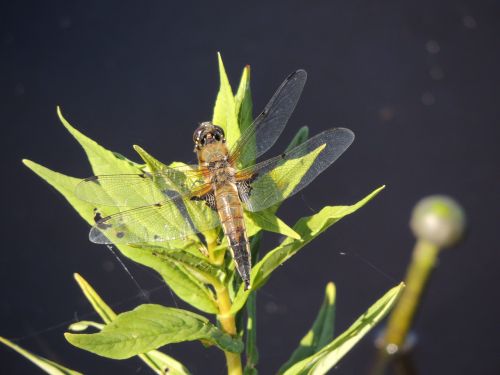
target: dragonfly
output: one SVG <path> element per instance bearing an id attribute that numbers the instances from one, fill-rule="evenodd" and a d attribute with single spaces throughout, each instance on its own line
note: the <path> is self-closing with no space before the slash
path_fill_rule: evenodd
<path id="1" fill-rule="evenodd" d="M 183 239 L 221 226 L 238 273 L 244 283 L 245 290 L 251 288 L 251 260 L 250 245 L 245 224 L 244 211 L 257 212 L 275 205 L 300 191 L 343 154 L 354 140 L 354 132 L 345 128 L 332 128 L 322 132 L 293 148 L 265 161 L 255 161 L 273 146 L 283 131 L 299 99 L 307 79 L 307 72 L 298 69 L 284 80 L 263 110 L 232 145 L 228 146 L 223 128 L 211 122 L 202 122 L 193 133 L 194 150 L 199 164 L 174 167 L 165 167 L 158 171 L 135 174 L 103 175 L 86 178 L 77 185 L 75 193 L 81 199 L 98 205 L 122 207 L 121 211 L 105 217 L 96 212 L 95 225 L 90 229 L 89 240 L 99 244 L 140 244 Z"/>

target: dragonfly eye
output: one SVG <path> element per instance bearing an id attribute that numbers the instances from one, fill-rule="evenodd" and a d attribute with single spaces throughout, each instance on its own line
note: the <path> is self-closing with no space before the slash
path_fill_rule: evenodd
<path id="1" fill-rule="evenodd" d="M 214 130 L 215 128 L 214 134 L 215 132 L 216 138 L 218 136 L 217 140 L 223 139 L 224 137 L 224 130 L 220 127 L 216 125 L 214 125 Z"/>
<path id="2" fill-rule="evenodd" d="M 203 132 L 203 128 L 204 127 L 200 126 L 195 131 L 193 135 L 193 140 L 195 143 L 200 142 L 202 137 Z"/>
<path id="3" fill-rule="evenodd" d="M 209 143 L 216 142 L 224 142 L 224 132 L 222 128 L 209 122 L 204 122 L 196 129 L 193 135 L 193 140 L 197 149 L 204 146 Z"/>

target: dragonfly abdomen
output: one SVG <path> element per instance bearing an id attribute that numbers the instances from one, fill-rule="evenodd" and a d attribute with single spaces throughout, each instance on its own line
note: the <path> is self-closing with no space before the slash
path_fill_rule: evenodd
<path id="1" fill-rule="evenodd" d="M 217 209 L 223 229 L 224 233 L 228 239 L 230 248 L 234 262 L 239 273 L 245 284 L 245 289 L 250 288 L 250 279 L 251 263 L 250 248 L 243 216 L 243 210 L 236 186 L 233 182 L 217 186 L 215 190 Z"/>
<path id="2" fill-rule="evenodd" d="M 250 250 L 249 243 L 246 237 L 246 232 L 244 235 L 236 238 L 228 236 L 230 247 L 231 252 L 238 271 L 245 285 L 245 290 L 250 289 L 250 277 L 251 267 Z"/>

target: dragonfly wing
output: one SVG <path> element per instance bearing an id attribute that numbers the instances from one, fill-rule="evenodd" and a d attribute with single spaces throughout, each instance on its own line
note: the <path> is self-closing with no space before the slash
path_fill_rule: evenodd
<path id="1" fill-rule="evenodd" d="M 166 241 L 186 238 L 191 235 L 211 229 L 220 224 L 217 213 L 205 206 L 204 201 L 195 201 L 178 196 L 153 205 L 140 207 L 120 212 L 100 219 L 91 229 L 89 237 L 92 242 L 102 244 L 107 244 L 130 243 L 128 244 Z"/>
<path id="2" fill-rule="evenodd" d="M 250 127 L 248 127 L 237 142 L 233 147 L 230 153 L 232 161 L 237 162 L 242 166 L 247 166 L 271 147 L 276 141 L 282 132 L 296 105 L 300 97 L 307 78 L 307 73 L 303 70 L 297 70 L 285 79 L 270 100 L 260 115 L 255 120 Z"/>
<path id="3" fill-rule="evenodd" d="M 190 166 L 186 165 L 178 168 L 172 168 L 168 167 L 161 171 L 151 174 L 146 172 L 139 174 L 123 174 L 94 176 L 84 179 L 76 186 L 75 193 L 79 199 L 98 205 L 122 207 L 138 207 L 152 204 L 164 201 L 168 196 L 170 191 L 176 192 L 182 195 L 188 193 L 197 187 L 203 180 L 202 172 L 195 166 Z"/>
<path id="4" fill-rule="evenodd" d="M 307 141 L 280 156 L 262 162 L 238 172 L 237 177 L 240 181 L 247 180 L 244 184 L 244 188 L 240 188 L 240 194 L 245 208 L 250 211 L 259 211 L 269 207 L 295 194 L 306 186 L 331 164 L 342 155 L 354 140 L 354 134 L 351 130 L 343 128 L 335 128 L 323 132 L 313 137 Z"/>

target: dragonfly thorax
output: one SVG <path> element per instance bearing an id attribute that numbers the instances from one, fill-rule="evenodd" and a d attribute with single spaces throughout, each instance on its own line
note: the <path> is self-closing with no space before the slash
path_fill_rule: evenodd
<path id="1" fill-rule="evenodd" d="M 214 184 L 216 188 L 226 184 L 231 184 L 235 183 L 235 169 L 231 167 L 227 161 L 222 160 L 222 161 L 214 163 L 210 163 L 209 169 L 210 171 L 212 184 Z"/>

